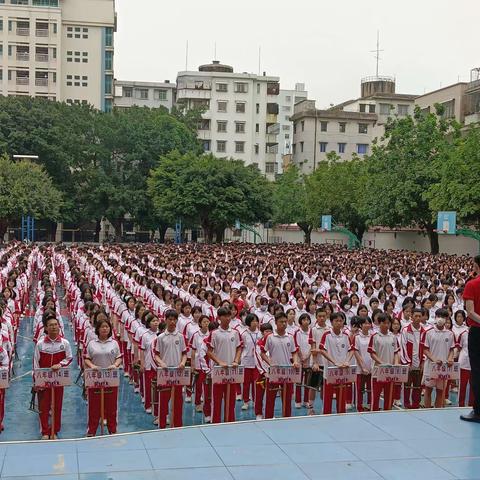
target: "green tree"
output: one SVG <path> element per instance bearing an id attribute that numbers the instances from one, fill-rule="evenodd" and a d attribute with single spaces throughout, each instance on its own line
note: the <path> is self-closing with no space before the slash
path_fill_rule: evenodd
<path id="1" fill-rule="evenodd" d="M 29 161 L 13 162 L 7 156 L 3 154 L 0 158 L 0 240 L 4 236 L 11 221 L 18 220 L 22 216 L 30 215 L 36 219 L 45 219 L 57 221 L 62 204 L 62 197 L 60 193 L 55 187 L 51 179 L 42 167 Z"/>
<path id="2" fill-rule="evenodd" d="M 194 153 L 181 154 L 180 152 L 173 152 L 162 157 L 158 165 L 151 173 L 148 183 L 148 190 L 155 209 L 155 214 L 163 218 L 181 219 L 183 223 L 202 226 L 207 243 L 211 243 L 216 235 L 217 241 L 222 241 L 225 228 L 233 226 L 238 218 L 242 223 L 251 223 L 268 220 L 271 214 L 270 199 L 271 186 L 253 166 L 245 167 L 241 161 L 235 160 L 220 159 L 210 155 L 198 155 Z"/>
<path id="3" fill-rule="evenodd" d="M 428 197 L 428 192 L 432 184 L 439 182 L 440 172 L 436 166 L 448 160 L 459 137 L 459 125 L 454 121 L 442 119 L 442 107 L 437 106 L 436 114 L 424 114 L 417 108 L 413 117 L 390 120 L 386 126 L 385 135 L 382 143 L 374 145 L 371 156 L 365 160 L 365 186 L 361 199 L 361 212 L 371 225 L 383 225 L 391 227 L 406 227 L 417 226 L 426 232 L 429 238 L 432 253 L 438 253 L 439 249 L 438 236 L 436 232 L 436 211 L 432 210 Z"/>
<path id="4" fill-rule="evenodd" d="M 364 187 L 364 162 L 357 157 L 349 161 L 342 161 L 333 151 L 327 154 L 327 161 L 319 162 L 316 171 L 308 178 L 308 209 L 315 223 L 319 221 L 322 215 L 332 215 L 336 223 L 342 224 L 361 240 L 366 229 L 366 219 L 360 210 L 360 200 Z"/>
<path id="5" fill-rule="evenodd" d="M 439 178 L 436 183 L 432 184 L 426 195 L 432 211 L 438 211 L 453 210 L 457 212 L 457 222 L 467 225 L 479 227 L 480 217 L 480 127 L 472 126 L 458 142 L 455 148 L 450 150 L 450 154 L 446 160 L 438 159 L 434 166 L 439 171 Z"/>
<path id="6" fill-rule="evenodd" d="M 277 181 L 274 186 L 273 197 L 273 223 L 278 224 L 291 224 L 296 223 L 304 233 L 304 239 L 305 243 L 310 244 L 311 240 L 311 233 L 315 224 L 315 220 L 312 216 L 309 209 L 307 178 L 302 175 L 300 171 L 296 166 L 291 165 Z"/>

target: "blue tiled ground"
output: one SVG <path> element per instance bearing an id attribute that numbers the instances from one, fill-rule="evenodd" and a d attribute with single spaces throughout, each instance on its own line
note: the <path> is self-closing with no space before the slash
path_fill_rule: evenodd
<path id="1" fill-rule="evenodd" d="M 210 425 L 89 439 L 42 442 L 2 443 L 0 447 L 1 479 L 26 478 L 93 480 L 147 479 L 152 480 L 260 480 L 374 479 L 401 480 L 413 477 L 424 480 L 461 479 L 480 479 L 480 425 L 461 422 L 458 418 L 463 409 L 430 410 L 352 414 L 337 416 L 317 416 L 223 425 Z"/>

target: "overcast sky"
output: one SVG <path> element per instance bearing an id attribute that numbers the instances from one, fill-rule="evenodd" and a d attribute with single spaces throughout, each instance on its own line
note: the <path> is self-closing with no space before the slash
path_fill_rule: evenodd
<path id="1" fill-rule="evenodd" d="M 281 88 L 292 89 L 296 82 L 305 83 L 311 99 L 317 99 L 317 108 L 359 96 L 361 77 L 375 74 L 375 54 L 377 29 L 380 33 L 381 60 L 379 74 L 396 76 L 398 93 L 421 94 L 459 81 L 468 81 L 471 68 L 480 66 L 479 32 L 480 0 L 470 0 L 288 0 L 116 0 L 118 27 L 115 43 L 115 77 L 122 80 L 154 81 L 175 80 L 177 72 L 185 69 L 187 39 L 189 43 L 188 70 L 197 70 L 199 65 L 213 60 L 215 42 L 218 60 L 233 66 L 236 72 L 258 73 L 258 51 L 261 46 L 261 70 L 280 77 Z"/>

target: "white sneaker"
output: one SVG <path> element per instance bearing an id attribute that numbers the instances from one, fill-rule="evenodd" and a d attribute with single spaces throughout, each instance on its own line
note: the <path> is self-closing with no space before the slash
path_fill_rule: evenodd
<path id="1" fill-rule="evenodd" d="M 452 387 L 451 390 L 452 393 L 458 393 L 458 387 Z"/>
<path id="2" fill-rule="evenodd" d="M 152 409 L 151 408 L 147 408 L 146 410 L 145 408 L 145 412 L 148 414 L 151 414 L 152 413 Z"/>
<path id="3" fill-rule="evenodd" d="M 204 422 L 207 423 L 211 423 L 211 418 L 212 417 L 208 416 L 206 418 L 205 416 Z"/>
<path id="4" fill-rule="evenodd" d="M 295 408 L 299 409 L 300 408 L 302 407 L 302 403 L 295 402 Z"/>
<path id="5" fill-rule="evenodd" d="M 170 415 L 167 415 L 166 421 L 166 425 L 170 425 Z"/>
<path id="6" fill-rule="evenodd" d="M 124 372 L 124 377 L 128 378 L 129 377 L 129 373 L 128 372 Z"/>
<path id="7" fill-rule="evenodd" d="M 153 420 L 153 424 L 158 426 L 158 417 L 157 417 Z"/>
<path id="8" fill-rule="evenodd" d="M 346 410 L 351 410 L 353 409 L 353 405 L 349 403 L 347 403 L 346 406 Z"/>
<path id="9" fill-rule="evenodd" d="M 394 403 L 395 406 L 400 407 L 402 406 L 402 402 L 399 400 L 395 400 Z"/>
<path id="10" fill-rule="evenodd" d="M 263 415 L 256 415 L 256 420 L 263 420 Z"/>
<path id="11" fill-rule="evenodd" d="M 185 403 L 191 403 L 192 401 L 192 397 L 190 396 L 186 396 L 185 399 Z"/>
<path id="12" fill-rule="evenodd" d="M 241 410 L 248 410 L 249 408 L 249 404 L 247 403 L 243 403 L 242 408 L 241 406 Z"/>
<path id="13" fill-rule="evenodd" d="M 203 411 L 203 407 L 202 405 L 198 405 L 195 407 L 195 411 L 199 413 L 201 413 Z"/>
<path id="14" fill-rule="evenodd" d="M 140 393 L 140 388 L 139 387 L 135 387 L 134 389 L 134 393 Z"/>
<path id="15" fill-rule="evenodd" d="M 446 406 L 448 406 L 452 405 L 452 404 L 451 400 L 447 399 L 445 399 L 444 402 Z"/>
<path id="16" fill-rule="evenodd" d="M 236 401 L 242 401 L 242 396 L 241 394 L 237 394 L 236 397 Z"/>

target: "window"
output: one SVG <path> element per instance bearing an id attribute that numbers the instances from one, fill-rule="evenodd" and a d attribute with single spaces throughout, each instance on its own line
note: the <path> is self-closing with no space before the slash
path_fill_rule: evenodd
<path id="1" fill-rule="evenodd" d="M 245 122 L 235 122 L 235 133 L 245 133 Z"/>
<path id="2" fill-rule="evenodd" d="M 289 139 L 290 137 L 290 135 L 288 134 L 286 134 L 284 135 L 285 139 Z"/>
<path id="3" fill-rule="evenodd" d="M 285 131 L 290 131 L 290 125 L 282 125 L 282 130 Z"/>
<path id="4" fill-rule="evenodd" d="M 111 75 L 105 75 L 105 94 L 107 94 L 108 95 L 113 93 L 113 76 Z"/>
<path id="5" fill-rule="evenodd" d="M 167 99 L 167 90 L 161 89 L 155 89 L 154 92 L 154 98 L 157 100 L 162 101 L 166 101 Z"/>
<path id="6" fill-rule="evenodd" d="M 376 107 L 375 109 L 376 105 L 374 104 L 370 104 L 369 107 L 369 113 L 375 113 Z"/>
<path id="7" fill-rule="evenodd" d="M 254 149 L 256 155 L 260 154 L 259 153 L 259 144 L 255 144 Z"/>
<path id="8" fill-rule="evenodd" d="M 259 133 L 259 125 L 257 122 L 255 128 L 256 133 Z"/>
<path id="9" fill-rule="evenodd" d="M 441 105 L 443 106 L 444 110 L 442 116 L 442 118 L 448 119 L 449 118 L 454 118 L 455 116 L 455 101 L 453 98 L 452 100 L 445 102 L 444 101 Z"/>
<path id="10" fill-rule="evenodd" d="M 297 132 L 297 123 L 294 123 L 293 126 L 293 133 L 296 134 Z"/>
<path id="11" fill-rule="evenodd" d="M 324 153 L 325 151 L 326 153 L 328 142 L 319 142 L 320 152 Z"/>
<path id="12" fill-rule="evenodd" d="M 3 31 L 3 19 L 0 19 L 0 31 Z"/>
<path id="13" fill-rule="evenodd" d="M 359 104 L 359 112 L 364 113 L 366 112 L 366 104 Z"/>
<path id="14" fill-rule="evenodd" d="M 260 93 L 261 86 L 260 83 L 257 83 L 256 86 L 257 90 L 257 94 L 261 94 Z"/>
<path id="15" fill-rule="evenodd" d="M 227 132 L 227 121 L 217 121 L 217 132 L 223 132 L 223 133 Z"/>
<path id="16" fill-rule="evenodd" d="M 209 140 L 203 140 L 202 142 L 203 150 L 206 151 L 210 151 L 211 147 L 211 141 Z"/>
<path id="17" fill-rule="evenodd" d="M 226 152 L 226 141 L 217 141 L 217 152 L 221 152 L 222 153 Z"/>
<path id="18" fill-rule="evenodd" d="M 204 119 L 200 120 L 198 127 L 198 130 L 210 130 L 210 119 Z"/>
<path id="19" fill-rule="evenodd" d="M 219 92 L 227 92 L 228 90 L 228 84 L 224 83 L 217 83 L 216 86 L 216 91 Z"/>
<path id="20" fill-rule="evenodd" d="M 148 100 L 149 97 L 149 93 L 148 89 L 137 89 L 136 92 L 136 98 L 144 100 Z"/>
<path id="21" fill-rule="evenodd" d="M 301 129 L 302 133 L 304 131 L 305 123 L 302 119 L 301 124 Z"/>
<path id="22" fill-rule="evenodd" d="M 300 143 L 300 150 L 302 154 L 304 151 L 304 143 L 302 140 Z"/>
<path id="23" fill-rule="evenodd" d="M 397 105 L 397 112 L 399 116 L 407 116 L 409 113 L 409 106 L 407 105 L 399 105 L 401 104 Z"/>
<path id="24" fill-rule="evenodd" d="M 245 105 L 247 105 L 243 102 L 236 102 L 236 113 L 245 113 Z"/>
<path id="25" fill-rule="evenodd" d="M 257 103 L 256 106 L 256 114 L 259 114 L 260 112 L 260 104 Z"/>
<path id="26" fill-rule="evenodd" d="M 292 99 L 292 97 L 290 96 L 286 96 L 285 99 L 285 101 L 290 103 Z"/>
<path id="27" fill-rule="evenodd" d="M 227 111 L 227 101 L 218 101 L 217 104 L 218 109 L 217 107 L 218 112 L 221 112 L 226 113 Z"/>
<path id="28" fill-rule="evenodd" d="M 239 82 L 235 82 L 235 92 L 238 93 L 247 93 L 248 91 L 248 85 L 247 83 Z M 258 86 L 257 89 L 258 91 Z"/>
<path id="29" fill-rule="evenodd" d="M 105 70 L 112 70 L 113 68 L 113 52 L 111 51 L 105 51 Z M 88 52 L 83 52 L 84 57 L 88 56 Z"/>
<path id="30" fill-rule="evenodd" d="M 4 55 L 3 54 L 3 44 L 0 44 L 0 56 Z"/>
<path id="31" fill-rule="evenodd" d="M 287 115 L 284 117 L 285 121 L 290 121 L 290 117 L 291 116 Z"/>
<path id="32" fill-rule="evenodd" d="M 12 20 L 8 20 L 8 31 L 12 31 L 13 29 L 13 22 Z"/>
<path id="33" fill-rule="evenodd" d="M 123 96 L 127 98 L 132 98 L 133 96 L 133 88 L 131 87 L 123 87 Z"/>
<path id="34" fill-rule="evenodd" d="M 363 134 L 367 134 L 368 132 L 368 124 L 363 123 L 359 123 L 358 126 L 358 133 Z"/>
<path id="35" fill-rule="evenodd" d="M 236 141 L 235 144 L 235 153 L 244 153 L 245 149 L 245 142 L 241 141 Z"/>
<path id="36" fill-rule="evenodd" d="M 320 128 L 321 126 L 320 131 L 323 132 L 327 132 L 328 124 L 329 123 L 325 121 L 321 121 L 320 124 Z"/>
<path id="37" fill-rule="evenodd" d="M 291 110 L 291 106 L 285 105 L 282 106 L 282 111 L 286 112 L 290 112 Z"/>
<path id="38" fill-rule="evenodd" d="M 275 172 L 275 166 L 276 166 L 275 162 L 266 162 L 265 165 L 265 173 L 268 174 L 274 174 Z"/>
<path id="39" fill-rule="evenodd" d="M 111 27 L 106 27 L 105 30 L 105 45 L 108 47 L 113 47 L 113 28 Z"/>
<path id="40" fill-rule="evenodd" d="M 0 80 L 3 80 L 3 70 L 4 69 L 0 68 Z"/>
<path id="41" fill-rule="evenodd" d="M 380 104 L 380 115 L 390 115 L 392 107 L 392 105 L 388 104 Z"/>
<path id="42" fill-rule="evenodd" d="M 368 144 L 357 144 L 357 153 L 361 155 L 364 155 L 368 153 Z"/>
<path id="43" fill-rule="evenodd" d="M 345 153 L 345 151 L 346 143 L 338 143 L 338 153 Z"/>
<path id="44" fill-rule="evenodd" d="M 339 122 L 339 132 L 341 133 L 345 133 L 346 131 L 346 122 Z"/>

